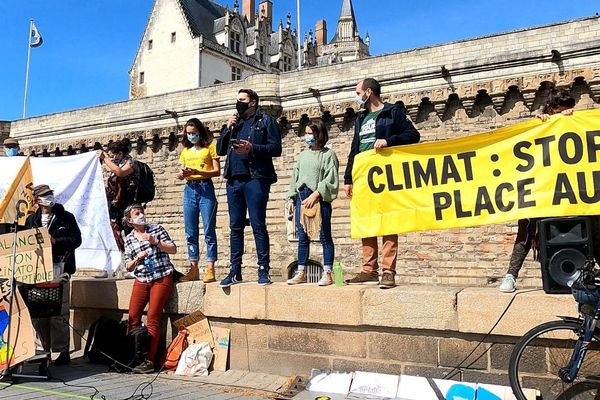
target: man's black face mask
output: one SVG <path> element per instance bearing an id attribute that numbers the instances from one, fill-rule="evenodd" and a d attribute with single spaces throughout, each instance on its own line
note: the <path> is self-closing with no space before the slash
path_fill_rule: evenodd
<path id="1" fill-rule="evenodd" d="M 236 111 L 237 111 L 239 115 L 243 115 L 249 108 L 249 103 L 244 102 L 240 101 L 237 101 L 236 104 Z"/>

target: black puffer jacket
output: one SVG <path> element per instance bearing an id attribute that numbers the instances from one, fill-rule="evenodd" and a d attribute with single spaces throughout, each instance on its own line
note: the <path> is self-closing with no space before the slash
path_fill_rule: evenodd
<path id="1" fill-rule="evenodd" d="M 71 274 L 76 272 L 75 249 L 79 247 L 82 242 L 81 233 L 75 218 L 72 214 L 64 209 L 63 205 L 56 203 L 53 208 L 48 227 L 49 234 L 55 241 L 52 247 L 52 253 L 54 262 L 64 261 L 65 264 L 64 271 Z M 42 227 L 41 215 L 41 211 L 39 208 L 36 212 L 28 217 L 25 225 L 29 228 L 33 228 Z"/>

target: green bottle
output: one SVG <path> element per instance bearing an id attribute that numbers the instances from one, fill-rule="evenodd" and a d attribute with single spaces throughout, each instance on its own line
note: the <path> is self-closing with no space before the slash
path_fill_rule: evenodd
<path id="1" fill-rule="evenodd" d="M 334 263 L 333 267 L 334 279 L 335 286 L 339 287 L 344 286 L 343 271 L 343 269 L 340 262 L 336 260 Z"/>

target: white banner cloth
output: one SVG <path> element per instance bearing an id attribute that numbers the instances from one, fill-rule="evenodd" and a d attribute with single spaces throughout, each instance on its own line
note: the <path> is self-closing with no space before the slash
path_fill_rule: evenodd
<path id="1" fill-rule="evenodd" d="M 82 234 L 82 244 L 76 251 L 76 262 L 78 268 L 89 268 L 111 272 L 117 269 L 121 261 L 121 256 L 111 230 L 101 165 L 94 151 L 71 156 L 39 158 L 31 157 L 33 185 L 48 184 L 54 191 L 56 201 L 64 205 L 65 209 L 75 216 Z M 0 199 L 14 179 L 25 157 L 0 157 Z"/>

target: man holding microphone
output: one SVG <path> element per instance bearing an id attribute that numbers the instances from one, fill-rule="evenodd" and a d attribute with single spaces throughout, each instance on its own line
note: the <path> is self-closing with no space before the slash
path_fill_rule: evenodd
<path id="1" fill-rule="evenodd" d="M 221 281 L 220 286 L 224 288 L 242 281 L 241 267 L 244 250 L 244 231 L 246 220 L 246 212 L 248 211 L 256 245 L 258 262 L 258 285 L 267 285 L 271 283 L 269 274 L 270 264 L 270 245 L 266 222 L 266 209 L 271 185 L 277 180 L 272 158 L 280 156 L 282 151 L 280 129 L 273 117 L 264 113 L 258 108 L 259 96 L 252 89 L 241 89 L 238 93 L 236 105 L 236 113 L 230 117 L 217 142 L 217 152 L 219 156 L 227 156 L 224 169 L 224 176 L 227 180 L 226 190 L 230 222 L 230 273 Z"/>

